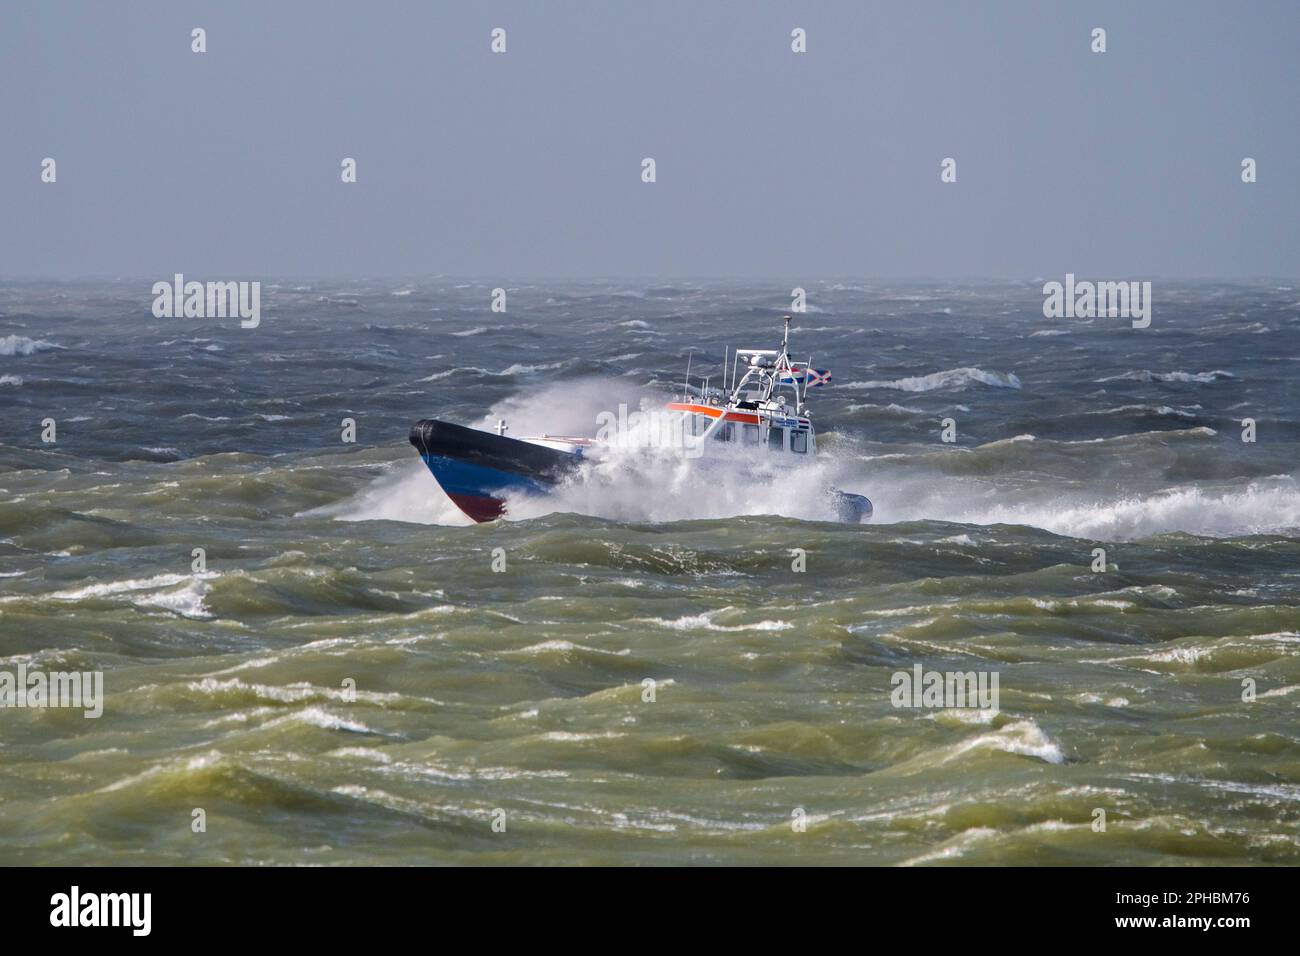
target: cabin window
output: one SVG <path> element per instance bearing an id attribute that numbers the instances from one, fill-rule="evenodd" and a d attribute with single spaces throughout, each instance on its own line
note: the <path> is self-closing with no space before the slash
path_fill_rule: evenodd
<path id="1" fill-rule="evenodd" d="M 798 453 L 807 453 L 808 449 L 808 431 L 796 430 L 791 433 L 791 451 Z"/>
<path id="2" fill-rule="evenodd" d="M 785 429 L 780 427 L 773 426 L 769 429 L 768 438 L 769 449 L 775 451 L 784 451 L 784 437 Z"/>
<path id="3" fill-rule="evenodd" d="M 729 422 L 724 422 L 719 428 L 715 436 L 716 440 L 721 441 L 728 442 L 733 440 L 733 423 Z"/>
<path id="4" fill-rule="evenodd" d="M 690 434 L 693 436 L 699 436 L 705 433 L 713 421 L 706 416 L 695 413 L 690 413 L 689 418 Z"/>
<path id="5" fill-rule="evenodd" d="M 742 440 L 745 445 L 755 445 L 759 444 L 760 438 L 760 433 L 759 426 L 755 424 L 742 424 Z"/>

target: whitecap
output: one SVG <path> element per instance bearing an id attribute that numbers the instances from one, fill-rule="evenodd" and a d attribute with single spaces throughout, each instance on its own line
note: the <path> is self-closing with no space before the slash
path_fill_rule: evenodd
<path id="1" fill-rule="evenodd" d="M 37 352 L 63 348 L 64 347 L 44 340 L 39 340 L 11 334 L 0 338 L 0 356 L 28 356 Z"/>
<path id="2" fill-rule="evenodd" d="M 974 367 L 962 367 L 919 376 L 906 377 L 891 381 L 877 380 L 849 383 L 844 387 L 857 388 L 886 388 L 912 392 L 926 392 L 941 389 L 961 389 L 977 383 L 995 387 L 1017 389 L 1022 387 L 1019 378 L 1013 373 L 990 372 Z"/>

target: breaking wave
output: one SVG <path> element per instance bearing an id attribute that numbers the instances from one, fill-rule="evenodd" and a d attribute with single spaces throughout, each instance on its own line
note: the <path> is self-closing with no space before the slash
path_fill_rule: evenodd
<path id="1" fill-rule="evenodd" d="M 1177 531 L 1213 537 L 1270 533 L 1300 528 L 1300 485 L 1290 477 L 1226 488 L 1179 487 L 1148 494 L 1089 495 L 1081 492 L 1049 493 L 997 489 L 978 481 L 921 479 L 900 482 L 875 490 L 876 516 L 890 521 L 941 520 L 982 525 L 999 524 L 1025 525 L 1072 537 L 1105 540 L 1134 540 Z"/>
<path id="2" fill-rule="evenodd" d="M 56 344 L 43 340 L 36 340 L 28 337 L 11 334 L 0 338 L 0 356 L 27 356 L 37 352 L 64 348 Z"/>
<path id="3" fill-rule="evenodd" d="M 1021 389 L 1021 382 L 1014 373 L 989 372 L 975 367 L 964 367 L 937 372 L 922 376 L 906 377 L 890 381 L 878 380 L 848 383 L 845 387 L 856 388 L 886 388 L 912 392 L 926 392 L 943 389 L 962 389 L 974 384 L 980 384 L 1000 388 Z"/>
<path id="4" fill-rule="evenodd" d="M 1183 371 L 1174 371 L 1163 373 L 1159 373 L 1148 370 L 1140 370 L 1127 372 L 1119 375 L 1097 379 L 1097 383 L 1103 383 L 1117 381 L 1160 382 L 1172 382 L 1205 384 L 1224 379 L 1232 379 L 1237 377 L 1228 371 L 1217 370 L 1195 373 Z"/>

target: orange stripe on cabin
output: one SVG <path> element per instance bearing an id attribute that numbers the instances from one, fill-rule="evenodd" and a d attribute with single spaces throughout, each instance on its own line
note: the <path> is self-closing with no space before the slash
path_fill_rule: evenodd
<path id="1" fill-rule="evenodd" d="M 685 403 L 678 403 L 674 402 L 666 405 L 669 410 L 684 411 L 702 414 L 714 418 L 720 417 L 724 412 L 720 409 L 707 406 Z"/>
<path id="2" fill-rule="evenodd" d="M 722 417 L 724 413 L 722 409 L 689 403 L 681 403 L 673 402 L 666 405 L 669 410 L 691 412 L 705 415 L 714 418 Z M 731 412 L 724 415 L 726 421 L 754 424 L 760 424 L 760 419 L 758 415 L 746 413 Z"/>

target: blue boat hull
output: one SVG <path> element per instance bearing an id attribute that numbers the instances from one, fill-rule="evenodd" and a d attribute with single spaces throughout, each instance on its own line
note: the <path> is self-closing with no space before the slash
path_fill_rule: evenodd
<path id="1" fill-rule="evenodd" d="M 509 497 L 525 494 L 545 493 L 577 469 L 581 456 L 437 420 L 421 420 L 412 427 L 410 440 L 442 489 L 465 514 L 480 523 L 505 515 Z"/>

